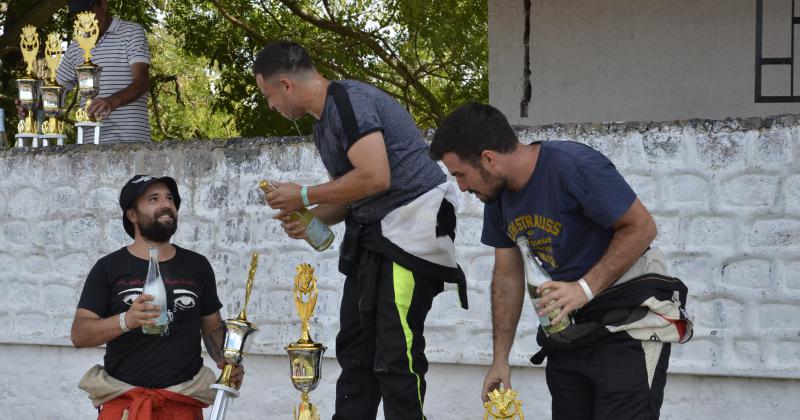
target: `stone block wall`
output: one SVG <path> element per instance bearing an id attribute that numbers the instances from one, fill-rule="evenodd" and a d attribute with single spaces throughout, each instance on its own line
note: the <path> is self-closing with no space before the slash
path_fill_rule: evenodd
<path id="1" fill-rule="evenodd" d="M 328 345 L 324 382 L 313 396 L 328 417 L 333 411 L 333 383 L 338 369 L 333 359 L 342 277 L 336 270 L 338 244 L 318 254 L 303 242 L 287 239 L 257 189 L 259 179 L 289 180 L 310 185 L 328 179 L 312 144 L 299 137 L 138 145 L 92 146 L 0 151 L 0 319 L 0 378 L 0 420 L 39 412 L 38 418 L 87 418 L 93 411 L 76 385 L 82 371 L 102 360 L 102 350 L 74 350 L 69 343 L 69 328 L 85 277 L 98 258 L 127 244 L 117 200 L 120 187 L 133 174 L 171 175 L 177 179 L 183 200 L 175 243 L 205 254 L 214 266 L 225 318 L 235 316 L 240 310 L 251 252 L 261 256 L 248 315 L 262 330 L 252 339 L 245 390 L 235 409 L 240 418 L 284 418 L 298 397 L 290 385 L 283 346 L 298 338 L 300 328 L 290 294 L 295 265 L 305 261 L 317 266 L 320 294 L 312 329 L 315 339 Z M 584 142 L 604 152 L 615 163 L 655 217 L 660 233 L 655 243 L 666 252 L 672 272 L 690 286 L 689 310 L 696 320 L 695 338 L 687 345 L 673 347 L 663 418 L 685 418 L 687 403 L 700 418 L 711 418 L 731 405 L 711 399 L 705 389 L 710 386 L 749 402 L 748 409 L 777 419 L 800 417 L 800 403 L 790 396 L 800 390 L 800 311 L 796 305 L 800 292 L 800 116 L 740 120 L 589 124 L 518 127 L 522 141 L 562 139 Z M 473 196 L 461 195 L 456 253 L 468 276 L 470 311 L 460 310 L 454 287 L 437 297 L 426 326 L 427 354 L 432 363 L 427 404 L 430 419 L 481 418 L 478 394 L 491 353 L 489 287 L 493 258 L 492 250 L 480 244 L 483 205 Z M 526 303 L 512 356 L 516 388 L 523 394 L 529 417 L 547 417 L 549 403 L 542 369 L 528 367 L 527 358 L 538 349 L 533 338 L 535 323 L 530 304 Z M 55 403 L 40 406 L 39 389 Z M 344 231 L 338 225 L 333 229 L 339 239 Z M 475 396 L 474 401 L 463 404 L 464 396 Z"/>

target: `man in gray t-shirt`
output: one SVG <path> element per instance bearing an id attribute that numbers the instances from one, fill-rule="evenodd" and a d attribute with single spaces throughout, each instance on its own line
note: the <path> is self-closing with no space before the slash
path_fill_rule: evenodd
<path id="1" fill-rule="evenodd" d="M 290 212 L 316 204 L 311 211 L 328 225 L 345 221 L 346 231 L 340 250 L 339 270 L 346 275 L 340 313 L 340 330 L 336 340 L 337 359 L 342 369 L 337 385 L 335 420 L 375 418 L 379 403 L 383 400 L 385 419 L 422 419 L 427 363 L 424 353 L 424 323 L 433 299 L 442 289 L 445 281 L 458 283 L 462 306 L 466 307 L 464 274 L 454 260 L 455 214 L 453 203 L 455 190 L 439 166 L 428 156 L 428 148 L 409 113 L 386 93 L 370 85 L 355 81 L 328 81 L 317 72 L 303 47 L 288 41 L 276 41 L 265 47 L 256 57 L 254 67 L 256 81 L 269 106 L 291 121 L 310 113 L 316 120 L 313 139 L 332 181 L 312 186 L 275 182 L 277 189 L 266 196 L 268 206 L 280 210 L 277 216 L 289 237 L 305 238 L 305 228 L 285 216 Z"/>
<path id="2" fill-rule="evenodd" d="M 368 135 L 374 133 L 382 135 L 391 174 L 389 187 L 383 191 L 352 202 L 350 208 L 356 220 L 361 223 L 372 223 L 379 220 L 392 210 L 409 202 L 447 180 L 442 170 L 428 155 L 428 146 L 421 137 L 420 131 L 407 111 L 395 100 L 383 91 L 373 86 L 358 81 L 344 80 L 329 82 L 321 116 L 314 126 L 314 140 L 323 162 L 332 178 L 339 178 L 354 168 L 347 155 L 351 147 L 358 141 Z"/>

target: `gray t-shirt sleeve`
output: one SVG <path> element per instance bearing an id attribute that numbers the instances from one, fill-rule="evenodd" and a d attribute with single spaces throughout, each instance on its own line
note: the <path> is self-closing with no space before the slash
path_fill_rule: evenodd
<path id="1" fill-rule="evenodd" d="M 383 131 L 384 127 L 378 114 L 378 111 L 371 98 L 364 92 L 357 89 L 352 89 L 348 92 L 343 86 L 334 81 L 330 87 L 329 91 L 335 103 L 341 122 L 341 128 L 344 135 L 336 136 L 338 140 L 343 143 L 341 145 L 346 152 L 360 139 L 369 134 L 376 131 Z"/>

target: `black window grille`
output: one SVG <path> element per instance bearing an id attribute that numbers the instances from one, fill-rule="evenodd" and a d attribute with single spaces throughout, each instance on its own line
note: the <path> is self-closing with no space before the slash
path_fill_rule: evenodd
<path id="1" fill-rule="evenodd" d="M 790 56 L 786 57 L 763 57 L 763 0 L 756 0 L 756 19 L 755 64 L 755 103 L 779 103 L 800 102 L 800 95 L 795 95 L 794 82 L 794 74 L 795 52 L 794 42 L 795 36 L 795 27 L 800 24 L 800 17 L 796 17 L 796 0 L 792 0 L 791 14 L 789 17 L 791 21 L 790 42 Z M 788 94 L 784 95 L 762 95 L 762 67 L 765 66 L 790 66 L 789 79 Z"/>

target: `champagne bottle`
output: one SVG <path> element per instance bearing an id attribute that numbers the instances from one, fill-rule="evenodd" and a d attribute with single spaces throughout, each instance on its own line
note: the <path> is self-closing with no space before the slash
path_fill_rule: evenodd
<path id="1" fill-rule="evenodd" d="M 540 301 L 549 290 L 545 289 L 540 295 L 537 291 L 537 287 L 544 283 L 551 280 L 551 278 L 538 259 L 532 254 L 527 237 L 521 236 L 516 239 L 516 243 L 521 252 L 523 260 L 526 283 L 529 296 L 533 303 L 538 318 L 543 330 L 547 336 L 554 333 L 560 332 L 567 328 L 571 324 L 571 320 L 569 316 L 564 317 L 560 322 L 554 325 L 551 321 L 560 314 L 561 310 L 556 309 L 549 313 L 544 315 L 538 315 L 538 308 L 537 306 Z"/>
<path id="2" fill-rule="evenodd" d="M 316 250 L 321 252 L 328 248 L 332 243 L 334 239 L 334 235 L 331 229 L 310 211 L 304 207 L 298 211 L 290 213 L 289 216 L 292 221 L 299 221 L 306 229 L 306 242 Z M 259 187 L 263 190 L 265 194 L 277 189 L 268 181 L 264 180 L 259 183 Z"/>
<path id="3" fill-rule="evenodd" d="M 159 247 L 149 247 L 149 267 L 143 290 L 144 294 L 152 295 L 155 299 L 148 303 L 160 306 L 159 317 L 152 319 L 157 323 L 154 325 L 142 325 L 142 333 L 156 335 L 165 335 L 168 330 L 167 297 L 165 286 L 161 276 L 158 262 L 159 254 Z"/>

